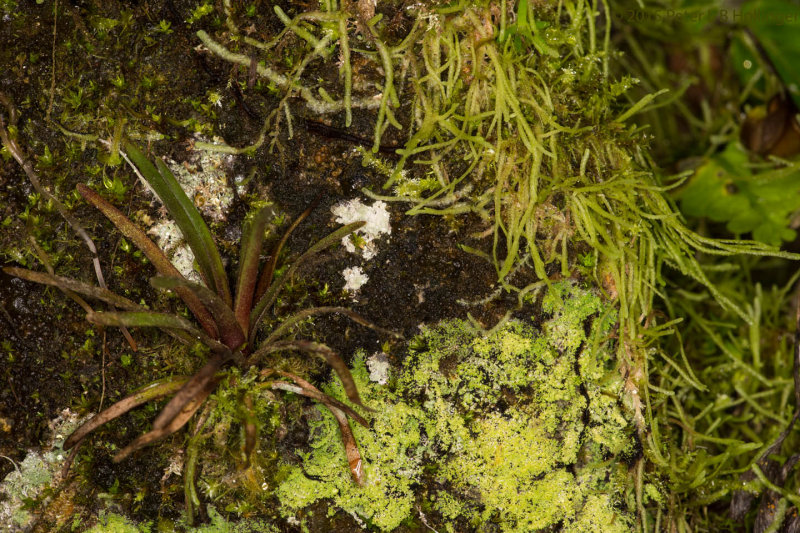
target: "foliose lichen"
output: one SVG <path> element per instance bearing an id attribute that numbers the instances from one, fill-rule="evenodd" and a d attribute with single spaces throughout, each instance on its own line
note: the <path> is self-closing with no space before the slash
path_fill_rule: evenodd
<path id="1" fill-rule="evenodd" d="M 329 498 L 331 515 L 338 510 L 357 515 L 365 524 L 387 532 L 412 519 L 424 508 L 450 531 L 457 531 L 461 523 L 481 532 L 491 524 L 503 531 L 533 531 L 560 526 L 563 531 L 629 531 L 633 520 L 623 495 L 628 473 L 623 460 L 635 453 L 632 426 L 619 401 L 623 382 L 616 370 L 611 332 L 617 316 L 597 295 L 570 282 L 556 283 L 543 300 L 541 327 L 513 320 L 493 334 L 483 335 L 463 321 L 450 321 L 424 329 L 394 380 L 383 386 L 369 381 L 363 353 L 355 358 L 353 375 L 367 404 L 376 409 L 370 429 L 352 425 L 365 463 L 366 484 L 359 488 L 349 479 L 336 422 L 324 409 L 311 431 L 310 451 L 300 453 L 300 464 L 292 466 L 277 492 L 285 516 L 300 517 L 299 511 L 317 501 Z M 327 392 L 343 400 L 341 386 L 331 382 Z"/>

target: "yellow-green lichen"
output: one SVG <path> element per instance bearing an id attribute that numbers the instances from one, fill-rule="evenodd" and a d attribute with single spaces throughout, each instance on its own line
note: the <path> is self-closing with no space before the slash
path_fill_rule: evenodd
<path id="1" fill-rule="evenodd" d="M 594 293 L 567 282 L 556 284 L 543 303 L 546 318 L 540 327 L 514 320 L 490 335 L 481 335 L 464 322 L 454 321 L 423 329 L 392 386 L 369 384 L 362 356 L 356 359 L 353 375 L 368 404 L 375 408 L 371 429 L 352 426 L 364 459 L 367 484 L 359 488 L 350 481 L 336 423 L 327 412 L 313 426 L 310 448 L 277 491 L 286 514 L 294 514 L 317 500 L 330 498 L 332 514 L 339 508 L 386 532 L 417 516 L 414 508 L 425 509 L 452 532 L 468 527 L 476 530 L 535 531 L 559 526 L 568 531 L 616 531 L 631 527 L 631 519 L 623 497 L 627 471 L 623 460 L 633 451 L 632 425 L 620 406 L 621 381 L 614 365 L 614 347 L 609 334 L 616 317 Z M 334 383 L 328 391 L 343 399 L 340 387 Z"/>
<path id="2" fill-rule="evenodd" d="M 373 416 L 371 429 L 355 424 L 350 424 L 362 454 L 365 483 L 361 488 L 352 482 L 342 448 L 340 432 L 333 416 L 325 408 L 320 408 L 321 419 L 311 424 L 311 452 L 302 454 L 302 467 L 291 467 L 288 477 L 277 489 L 277 495 L 283 507 L 284 514 L 288 515 L 318 500 L 331 497 L 337 508 L 357 515 L 381 530 L 388 531 L 395 528 L 411 514 L 414 497 L 412 485 L 418 481 L 422 470 L 421 423 L 424 418 L 423 410 L 397 400 L 387 388 L 370 382 L 362 354 L 355 362 L 352 375 L 366 404 L 378 410 Z M 342 401 L 346 396 L 337 381 L 325 390 Z"/>

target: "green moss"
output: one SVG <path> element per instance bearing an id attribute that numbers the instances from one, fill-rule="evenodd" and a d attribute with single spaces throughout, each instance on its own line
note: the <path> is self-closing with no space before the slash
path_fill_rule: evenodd
<path id="1" fill-rule="evenodd" d="M 184 529 L 189 533 L 277 533 L 278 529 L 260 520 L 245 519 L 235 522 L 228 522 L 213 506 L 208 506 L 208 512 L 210 523 L 194 528 Z M 141 524 L 136 524 L 125 517 L 114 513 L 102 514 L 97 524 L 86 532 L 89 533 L 149 533 L 154 530 L 149 523 Z M 170 523 L 167 527 L 160 523 L 158 531 L 168 531 L 175 525 Z"/>
<path id="2" fill-rule="evenodd" d="M 615 318 L 596 294 L 567 282 L 555 285 L 545 299 L 544 311 L 551 316 L 539 328 L 515 320 L 493 334 L 481 335 L 464 322 L 452 321 L 424 330 L 392 386 L 369 384 L 362 354 L 356 359 L 353 374 L 368 404 L 377 410 L 372 419 L 372 429 L 352 427 L 364 459 L 367 482 L 363 488 L 352 483 L 347 472 L 339 433 L 333 417 L 324 410 L 313 427 L 309 451 L 302 455 L 302 466 L 293 466 L 277 492 L 286 515 L 294 515 L 317 500 L 331 499 L 331 514 L 341 509 L 386 532 L 415 517 L 414 504 L 422 505 L 449 526 L 461 521 L 482 529 L 493 523 L 503 531 L 533 531 L 561 524 L 570 531 L 613 531 L 631 528 L 631 516 L 622 501 L 627 472 L 619 461 L 632 451 L 631 423 L 620 407 L 621 382 L 613 363 L 614 344 L 606 337 Z M 328 391 L 343 399 L 339 385 L 333 384 Z"/>
<path id="3" fill-rule="evenodd" d="M 137 526 L 124 517 L 113 513 L 111 514 L 101 514 L 98 523 L 93 527 L 86 532 L 88 533 L 148 533 L 152 530 L 147 526 Z"/>

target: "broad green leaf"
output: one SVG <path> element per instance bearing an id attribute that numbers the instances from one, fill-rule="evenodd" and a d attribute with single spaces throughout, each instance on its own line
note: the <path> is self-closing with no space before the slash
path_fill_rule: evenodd
<path id="1" fill-rule="evenodd" d="M 772 245 L 779 245 L 783 241 L 791 241 L 796 233 L 788 227 L 790 215 L 800 208 L 800 170 L 794 167 L 787 167 L 756 174 L 751 173 L 747 154 L 739 143 L 730 143 L 724 151 L 711 157 L 700 167 L 678 195 L 682 211 L 689 216 L 706 217 L 714 221 L 726 223 L 728 230 L 735 234 L 752 233 L 753 239 Z"/>
<path id="2" fill-rule="evenodd" d="M 159 197 L 175 221 L 193 252 L 197 261 L 200 273 L 206 283 L 231 307 L 232 303 L 230 291 L 225 271 L 218 251 L 209 230 L 198 211 L 168 168 L 160 159 L 156 158 L 156 167 L 132 142 L 126 141 L 125 148 L 127 154 Z"/>
<path id="3" fill-rule="evenodd" d="M 797 67 L 797 59 L 800 55 L 800 19 L 797 15 L 797 7 L 795 3 L 784 0 L 757 0 L 744 3 L 735 9 L 728 10 L 733 22 L 747 27 L 756 38 L 763 51 L 774 66 L 783 83 L 789 88 L 800 87 L 800 71 Z M 759 70 L 758 66 L 765 62 L 754 49 L 743 41 L 743 35 L 733 41 L 731 49 L 731 58 L 743 84 L 747 84 L 754 74 Z M 800 105 L 800 95 L 795 88 L 791 93 L 796 104 Z"/>

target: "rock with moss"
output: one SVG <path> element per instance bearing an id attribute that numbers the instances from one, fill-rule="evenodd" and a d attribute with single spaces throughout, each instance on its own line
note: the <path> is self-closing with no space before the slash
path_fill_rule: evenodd
<path id="1" fill-rule="evenodd" d="M 366 526 L 386 532 L 418 518 L 442 524 L 450 532 L 472 527 L 477 530 L 532 531 L 561 527 L 565 531 L 628 531 L 633 523 L 623 492 L 629 474 L 623 460 L 634 455 L 633 425 L 619 404 L 623 381 L 616 370 L 611 332 L 617 316 L 594 293 L 567 282 L 554 285 L 543 301 L 544 316 L 538 328 L 531 323 L 513 320 L 495 332 L 484 336 L 463 321 L 451 321 L 424 329 L 398 374 L 386 385 L 371 384 L 362 353 L 355 361 L 353 375 L 368 405 L 376 409 L 370 429 L 352 425 L 363 456 L 366 481 L 363 488 L 351 483 L 336 421 L 323 409 L 312 430 L 309 450 L 300 454 L 300 464 L 287 467 L 288 473 L 277 491 L 284 515 L 298 520 L 303 509 L 320 500 L 330 500 L 330 514 L 343 511 L 353 515 Z M 344 399 L 340 385 L 331 382 L 327 392 Z"/>

